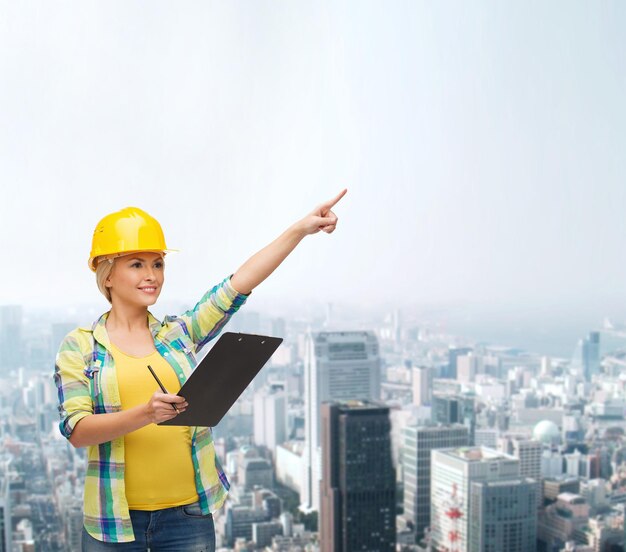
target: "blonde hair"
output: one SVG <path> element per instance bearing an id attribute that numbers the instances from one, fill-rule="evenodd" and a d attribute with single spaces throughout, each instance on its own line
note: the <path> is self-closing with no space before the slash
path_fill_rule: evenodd
<path id="1" fill-rule="evenodd" d="M 97 264 L 96 269 L 96 279 L 97 285 L 100 291 L 106 298 L 109 303 L 112 303 L 110 288 L 106 287 L 105 282 L 110 275 L 115 261 L 111 258 L 103 257 L 96 259 Z"/>

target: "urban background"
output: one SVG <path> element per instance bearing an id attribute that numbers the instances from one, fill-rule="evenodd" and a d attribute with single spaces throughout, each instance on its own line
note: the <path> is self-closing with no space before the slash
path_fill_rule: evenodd
<path id="1" fill-rule="evenodd" d="M 315 317 L 277 318 L 243 308 L 229 323 L 227 330 L 284 336 L 285 342 L 214 431 L 216 449 L 232 485 L 227 505 L 215 515 L 218 547 L 223 550 L 271 550 L 534 551 L 621 551 L 626 541 L 626 441 L 624 433 L 626 405 L 626 329 L 608 320 L 573 344 L 569 358 L 542 355 L 519 348 L 476 342 L 445 333 L 435 325 L 396 308 L 382 317 L 355 318 L 328 303 Z M 49 363 L 61 338 L 78 324 L 64 317 L 52 320 L 17 305 L 0 307 L 0 469 L 0 532 L 6 552 L 80 550 L 85 450 L 73 448 L 59 432 L 56 392 Z"/>
<path id="2" fill-rule="evenodd" d="M 617 1 L 492 2 L 353 1 L 291 2 L 64 2 L 0 0 L 0 449 L 0 551 L 77 551 L 85 456 L 60 437 L 53 374 L 56 347 L 71 328 L 90 324 L 109 306 L 97 290 L 87 259 L 94 225 L 105 214 L 134 204 L 160 220 L 169 246 L 181 252 L 167 256 L 167 283 L 153 312 L 158 318 L 181 312 L 317 204 L 348 188 L 336 211 L 340 221 L 334 234 L 308 237 L 254 293 L 225 329 L 284 337 L 284 343 L 214 432 L 217 450 L 233 486 L 227 503 L 216 517 L 219 547 L 226 550 L 375 550 L 609 552 L 624 549 L 626 486 L 626 314 L 626 217 L 626 102 L 626 3 Z"/>

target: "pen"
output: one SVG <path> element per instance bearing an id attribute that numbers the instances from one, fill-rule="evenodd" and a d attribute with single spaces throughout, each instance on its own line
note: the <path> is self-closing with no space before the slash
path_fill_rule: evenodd
<path id="1" fill-rule="evenodd" d="M 151 373 L 154 378 L 158 384 L 160 388 L 163 393 L 168 394 L 168 392 L 161 382 L 156 374 L 150 365 L 147 365 L 147 366 Z M 180 412 L 174 403 L 170 403 L 174 410 L 178 413 Z"/>

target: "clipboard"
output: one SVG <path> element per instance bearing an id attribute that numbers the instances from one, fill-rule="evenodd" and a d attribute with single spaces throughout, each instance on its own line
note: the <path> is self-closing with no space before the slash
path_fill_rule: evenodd
<path id="1" fill-rule="evenodd" d="M 176 395 L 185 397 L 189 405 L 186 411 L 157 425 L 213 427 L 217 425 L 276 350 L 283 340 L 282 338 L 251 334 L 229 332 L 225 332 L 197 366 Z"/>

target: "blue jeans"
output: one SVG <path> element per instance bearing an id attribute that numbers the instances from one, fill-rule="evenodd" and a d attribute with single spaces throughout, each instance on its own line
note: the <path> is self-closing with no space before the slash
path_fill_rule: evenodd
<path id="1" fill-rule="evenodd" d="M 215 552 L 215 533 L 213 519 L 211 514 L 203 515 L 198 502 L 188 505 L 153 511 L 130 510 L 132 525 L 136 541 L 121 543 L 106 543 L 93 538 L 83 527 L 82 540 L 82 552 L 101 552 L 113 550 L 122 550 L 132 552 Z"/>

